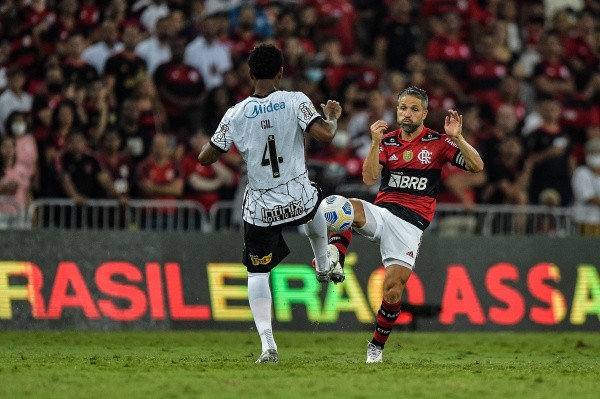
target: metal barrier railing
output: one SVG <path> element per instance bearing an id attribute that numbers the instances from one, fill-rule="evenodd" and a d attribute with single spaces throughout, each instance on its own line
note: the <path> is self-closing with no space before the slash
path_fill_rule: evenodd
<path id="1" fill-rule="evenodd" d="M 185 200 L 130 200 L 126 203 L 122 203 L 116 200 L 89 200 L 84 204 L 76 204 L 72 199 L 37 199 L 31 204 L 28 211 L 31 228 L 56 229 L 111 230 L 138 229 L 143 230 L 178 231 L 198 230 L 203 231 L 210 231 L 211 227 L 206 210 L 198 202 Z"/>
<path id="2" fill-rule="evenodd" d="M 468 234 L 488 236 L 509 235 L 532 235 L 565 236 L 575 234 L 576 229 L 571 207 L 555 207 L 528 205 L 524 206 L 516 205 L 491 205 L 485 204 L 477 205 L 468 211 L 462 205 L 448 204 L 438 204 L 433 222 L 428 229 L 427 233 L 450 236 Z"/>
<path id="3" fill-rule="evenodd" d="M 126 204 L 122 204 L 115 200 L 89 200 L 86 204 L 80 205 L 69 199 L 39 199 L 32 202 L 27 214 L 6 215 L 4 219 L 0 218 L 0 228 L 84 229 L 89 230 L 119 230 L 128 229 L 174 231 L 203 231 L 232 230 L 239 231 L 241 227 L 238 204 L 233 201 L 219 201 L 208 213 L 198 202 L 183 200 L 172 201 L 152 200 L 131 200 Z M 566 236 L 576 234 L 576 225 L 573 219 L 571 208 L 561 207 L 502 205 L 477 205 L 468 210 L 459 205 L 449 204 L 438 204 L 435 217 L 426 233 L 448 236 L 467 235 L 495 236 L 502 235 L 539 235 Z M 13 220 L 3 224 L 2 220 Z"/>
<path id="4" fill-rule="evenodd" d="M 19 204 L 15 201 L 13 197 L 7 196 L 0 196 L 0 230 L 17 229 L 24 229 L 29 228 L 29 225 L 27 216 L 27 212 L 22 211 Z"/>

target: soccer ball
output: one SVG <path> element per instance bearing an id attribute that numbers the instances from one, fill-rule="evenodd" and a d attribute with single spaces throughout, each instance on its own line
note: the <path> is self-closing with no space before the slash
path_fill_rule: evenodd
<path id="1" fill-rule="evenodd" d="M 324 214 L 327 223 L 327 227 L 330 232 L 341 232 L 345 231 L 351 227 L 354 217 L 354 210 L 352 204 L 347 198 L 337 195 L 332 195 L 325 198 L 320 205 L 321 209 Z"/>

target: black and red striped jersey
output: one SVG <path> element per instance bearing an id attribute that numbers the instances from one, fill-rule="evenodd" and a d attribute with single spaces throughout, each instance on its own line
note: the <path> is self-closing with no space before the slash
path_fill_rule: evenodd
<path id="1" fill-rule="evenodd" d="M 446 135 L 438 133 L 425 127 L 422 133 L 411 141 L 406 141 L 401 138 L 402 130 L 396 130 L 385 134 L 379 148 L 379 163 L 383 166 L 379 191 L 375 200 L 375 204 L 388 209 L 394 214 L 424 230 L 429 224 L 433 218 L 436 205 L 436 198 L 440 183 L 442 165 L 447 162 L 466 170 L 465 160 L 453 139 Z"/>

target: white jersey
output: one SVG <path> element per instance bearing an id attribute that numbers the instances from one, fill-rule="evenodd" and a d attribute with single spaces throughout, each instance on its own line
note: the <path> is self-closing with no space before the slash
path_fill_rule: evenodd
<path id="1" fill-rule="evenodd" d="M 250 96 L 227 111 L 211 139 L 212 146 L 221 152 L 226 152 L 234 143 L 246 163 L 248 178 L 243 207 L 243 220 L 257 226 L 278 225 L 299 219 L 307 215 L 317 205 L 318 195 L 317 188 L 310 183 L 306 167 L 304 149 L 304 131 L 320 117 L 312 103 L 306 95 L 300 92 L 275 91 L 264 97 Z"/>

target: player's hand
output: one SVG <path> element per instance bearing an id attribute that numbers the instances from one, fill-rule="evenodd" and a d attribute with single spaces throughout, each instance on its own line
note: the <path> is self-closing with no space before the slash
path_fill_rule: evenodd
<path id="1" fill-rule="evenodd" d="M 386 122 L 382 120 L 377 120 L 377 121 L 373 123 L 370 127 L 370 131 L 373 143 L 378 144 L 382 141 L 383 135 L 386 131 L 388 128 L 387 122 Z"/>
<path id="2" fill-rule="evenodd" d="M 445 117 L 445 123 L 444 128 L 447 135 L 454 139 L 458 139 L 461 135 L 462 129 L 462 124 L 463 120 L 462 115 L 459 115 L 457 111 L 453 110 L 447 110 L 451 114 Z"/>
<path id="3" fill-rule="evenodd" d="M 338 120 L 340 116 L 342 112 L 342 108 L 339 102 L 333 100 L 329 100 L 328 99 L 327 104 L 321 104 L 324 114 L 329 120 L 334 119 Z"/>

